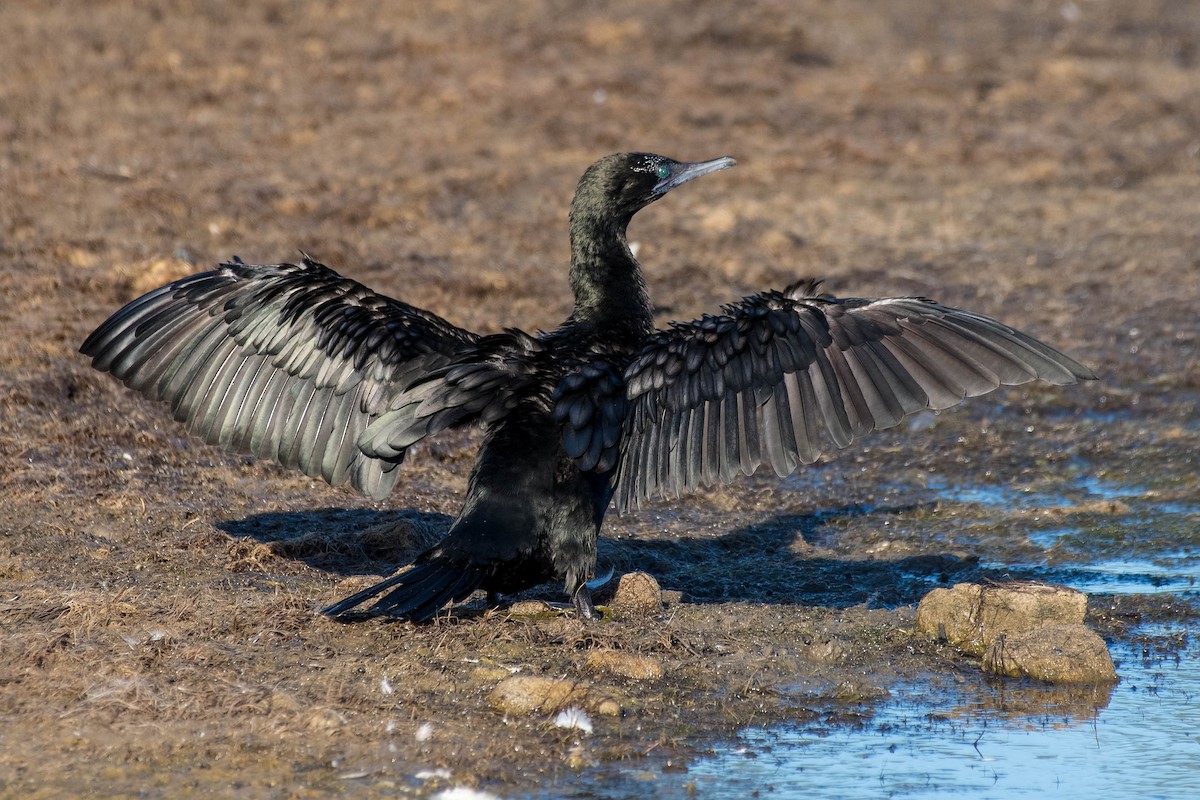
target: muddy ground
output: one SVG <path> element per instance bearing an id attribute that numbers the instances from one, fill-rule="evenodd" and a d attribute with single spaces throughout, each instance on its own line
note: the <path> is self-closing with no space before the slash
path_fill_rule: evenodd
<path id="1" fill-rule="evenodd" d="M 902 681 L 982 681 L 971 662 L 912 633 L 913 604 L 929 587 L 1004 573 L 1003 565 L 1133 554 L 1155 504 L 1195 502 L 1200 431 L 1200 19 L 1192 2 L 752 2 L 472 3 L 302 2 L 46 2 L 5 0 L 0 14 L 0 633 L 0 795 L 46 797 L 82 793 L 173 797 L 241 789 L 262 797 L 422 794 L 449 784 L 484 785 L 503 795 L 575 783 L 588 765 L 640 759 L 648 772 L 681 768 L 692 748 L 753 721 L 855 719 Z M 467 611 L 429 626 L 331 623 L 316 609 L 396 566 L 445 529 L 466 481 L 477 431 L 444 437 L 414 453 L 395 495 L 383 504 L 195 441 L 158 408 L 91 369 L 75 348 L 107 314 L 142 291 L 234 255 L 269 263 L 307 252 L 368 285 L 480 330 L 551 328 L 567 311 L 565 214 L 578 173 L 599 155 L 631 148 L 691 159 L 734 154 L 741 166 L 690 185 L 638 217 L 632 229 L 663 323 L 810 274 L 841 295 L 921 294 L 1002 318 L 1069 351 L 1103 375 L 1094 385 L 1003 390 L 936 418 L 878 434 L 782 482 L 769 474 L 608 521 L 601 562 L 646 571 L 687 596 L 658 615 L 595 624 Z M 574 681 L 596 727 L 591 737 L 553 727 L 548 712 L 516 717 L 496 710 L 488 693 L 510 673 Z M 1172 599 L 1092 598 L 1093 623 L 1113 638 L 1147 617 L 1190 620 L 1193 608 Z M 634 681 L 597 667 L 588 654 L 605 647 L 641 654 L 663 665 L 662 678 Z M 1075 541 L 1044 554 L 1027 534 L 1058 525 L 1080 531 Z M 1021 505 L 974 503 L 964 486 L 1052 499 Z M 1194 521 L 1153 526 L 1183 547 L 1200 544 Z M 1036 694 L 1086 716 L 1102 697 Z M 1135 486 L 1139 503 L 1106 501 L 1096 484 Z M 561 600 L 553 585 L 529 595 Z"/>

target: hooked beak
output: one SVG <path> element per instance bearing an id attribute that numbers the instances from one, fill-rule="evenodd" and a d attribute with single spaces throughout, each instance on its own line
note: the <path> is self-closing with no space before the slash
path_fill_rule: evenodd
<path id="1" fill-rule="evenodd" d="M 677 164 L 670 175 L 654 186 L 654 193 L 660 195 L 684 183 L 707 174 L 735 166 L 737 162 L 731 157 L 727 156 L 707 161 Z"/>

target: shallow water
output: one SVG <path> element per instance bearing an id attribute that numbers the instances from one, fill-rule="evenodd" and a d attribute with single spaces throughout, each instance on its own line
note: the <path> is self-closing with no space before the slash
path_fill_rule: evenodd
<path id="1" fill-rule="evenodd" d="M 673 789 L 699 797 L 800 796 L 818 794 L 828 798 L 941 797 L 964 792 L 973 797 L 1108 796 L 1119 786 L 1121 797 L 1200 798 L 1200 639 L 1183 630 L 1151 625 L 1110 646 L 1121 680 L 1110 696 L 1064 704 L 1068 690 L 972 677 L 959 686 L 910 685 L 894 688 L 891 700 L 875 708 L 865 725 L 824 729 L 804 726 L 745 729 L 733 742 L 697 762 Z M 1051 492 L 944 482 L 931 485 L 945 501 L 975 504 L 1000 511 L 1079 507 L 1092 500 L 1119 501 L 1125 510 L 1098 523 L 1030 531 L 1029 542 L 1043 549 L 1043 557 L 1026 564 L 982 564 L 997 569 L 1035 568 L 1046 579 L 1092 594 L 1193 594 L 1200 591 L 1200 549 L 1194 546 L 1200 531 L 1200 506 L 1184 501 L 1159 501 L 1149 488 L 1104 480 L 1083 471 Z M 1118 539 L 1128 557 L 1088 559 L 1089 553 Z"/>
<path id="2" fill-rule="evenodd" d="M 1022 554 L 998 552 L 996 560 L 985 559 L 980 565 L 993 572 L 1014 573 L 1031 570 L 1041 579 L 1073 587 L 1089 594 L 1187 594 L 1200 591 L 1200 503 L 1174 496 L 1166 497 L 1154 487 L 1098 477 L 1082 462 L 1073 464 L 1073 474 L 1053 486 L 1015 488 L 1011 486 L 957 483 L 938 478 L 927 483 L 943 503 L 969 504 L 982 508 L 984 525 L 992 513 L 997 517 L 989 523 L 1015 532 L 1023 531 L 1030 548 Z M 1013 522 L 1007 515 L 1022 514 L 1020 523 Z M 1113 504 L 1097 512 L 1096 502 Z"/>
<path id="3" fill-rule="evenodd" d="M 1076 689 L 992 678 L 973 672 L 892 686 L 886 702 L 834 710 L 839 721 L 859 715 L 859 723 L 750 726 L 687 765 L 642 763 L 629 769 L 602 767 L 575 792 L 555 795 L 580 798 L 674 797 L 723 798 L 770 797 L 875 798 L 936 798 L 963 794 L 975 798 L 1065 797 L 1200 798 L 1200 636 L 1177 623 L 1136 626 L 1109 645 L 1121 680 L 1113 689 Z M 1052 508 L 1072 524 L 1028 529 L 1027 562 L 981 563 L 989 571 L 1032 576 L 1100 595 L 1196 595 L 1200 590 L 1200 505 L 1186 500 L 1160 500 L 1153 489 L 1100 479 L 1082 472 L 1047 491 L 944 482 L 929 485 L 944 502 L 978 505 L 1003 528 L 1008 513 Z M 1112 512 L 1089 514 L 1086 505 L 1098 499 L 1122 504 Z"/>
<path id="4" fill-rule="evenodd" d="M 963 794 L 976 798 L 1119 796 L 1131 798 L 1191 798 L 1200 796 L 1200 638 L 1167 626 L 1148 626 L 1112 650 L 1122 682 L 1111 690 L 1053 688 L 1031 682 L 993 681 L 976 675 L 960 681 L 931 678 L 931 682 L 893 687 L 891 700 L 874 707 L 862 706 L 863 722 L 850 725 L 815 724 L 749 728 L 688 765 L 642 763 L 630 769 L 601 768 L 585 788 L 565 793 L 558 786 L 553 796 L 606 799 L 641 797 L 737 799 L 751 797 L 894 798 L 937 798 Z"/>
<path id="5" fill-rule="evenodd" d="M 833 798 L 897 797 L 918 798 L 967 793 L 974 797 L 1030 797 L 1044 794 L 1078 797 L 1108 796 L 1119 786 L 1123 797 L 1200 797 L 1200 664 L 1194 642 L 1182 657 L 1141 658 L 1132 645 L 1114 648 L 1123 678 L 1107 706 L 1082 719 L 1054 711 L 1049 689 L 1046 713 L 1006 715 L 1000 690 L 963 690 L 931 704 L 923 698 L 924 687 L 904 687 L 901 698 L 878 708 L 871 722 L 857 729 L 815 730 L 800 728 L 743 731 L 736 743 L 693 766 L 689 776 L 702 797 L 745 797 L 754 791 L 781 796 L 807 795 L 819 784 L 821 796 Z"/>
<path id="6" fill-rule="evenodd" d="M 1200 555 L 1188 550 L 1172 556 L 1163 556 L 1152 559 L 1115 559 L 1101 560 L 1082 568 L 1065 568 L 1046 571 L 1046 578 L 1056 583 L 1069 586 L 1089 594 L 1175 594 L 1190 596 L 1200 592 L 1200 570 L 1196 566 L 1200 561 Z"/>

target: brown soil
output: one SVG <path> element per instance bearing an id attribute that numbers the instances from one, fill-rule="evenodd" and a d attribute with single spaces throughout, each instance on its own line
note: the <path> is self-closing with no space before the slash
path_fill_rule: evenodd
<path id="1" fill-rule="evenodd" d="M 1200 443 L 1200 19 L 1192 2 L 983 3 L 633 2 L 410 3 L 313 1 L 151 3 L 9 0 L 0 5 L 0 404 L 0 795 L 44 797 L 85 793 L 170 797 L 241 789 L 263 797 L 420 794 L 447 782 L 413 775 L 444 767 L 454 783 L 486 784 L 503 793 L 570 782 L 589 763 L 683 755 L 684 744 L 756 721 L 853 717 L 898 682 L 964 670 L 956 654 L 912 634 L 912 604 L 931 586 L 980 577 L 979 560 L 1011 564 L 1039 556 L 1025 532 L 1049 522 L 1092 529 L 1119 556 L 1141 532 L 1127 505 L 1095 501 L 1029 512 L 941 498 L 946 482 L 1061 494 L 1092 478 L 1137 485 L 1148 499 L 1195 501 Z M 731 153 L 741 166 L 688 186 L 637 218 L 632 231 L 663 319 L 690 318 L 738 296 L 814 274 L 835 294 L 920 294 L 1000 317 L 1069 351 L 1104 375 L 1096 385 L 1002 391 L 934 421 L 882 433 L 785 481 L 766 475 L 609 521 L 600 556 L 622 573 L 641 568 L 684 597 L 660 614 L 589 625 L 550 615 L 516 619 L 472 610 L 432 625 L 331 623 L 316 609 L 400 563 L 444 530 L 470 468 L 475 431 L 445 437 L 414 454 L 400 488 L 383 504 L 190 439 L 163 411 L 90 368 L 75 348 L 106 315 L 138 293 L 236 254 L 256 262 L 292 259 L 301 248 L 348 275 L 477 330 L 550 328 L 567 312 L 565 213 L 578 173 L 600 154 L 634 148 L 694 159 Z M 589 738 L 553 726 L 549 713 L 506 717 L 488 697 L 512 673 L 574 682 L 596 726 Z M 1189 608 L 1168 600 L 1093 604 L 1093 618 L 1112 636 L 1144 614 L 1180 618 Z M 590 652 L 620 650 L 663 665 L 662 678 L 629 679 Z M 562 599 L 548 586 L 529 596 Z"/>

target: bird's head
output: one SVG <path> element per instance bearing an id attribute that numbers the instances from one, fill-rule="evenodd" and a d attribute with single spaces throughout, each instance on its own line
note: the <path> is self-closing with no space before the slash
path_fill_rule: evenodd
<path id="1" fill-rule="evenodd" d="M 621 153 L 605 157 L 591 165 L 580 178 L 572 208 L 573 215 L 586 208 L 590 215 L 611 216 L 625 223 L 638 211 L 661 197 L 672 189 L 697 177 L 734 166 L 737 162 L 729 156 L 701 162 L 679 162 L 661 155 L 642 153 Z"/>

